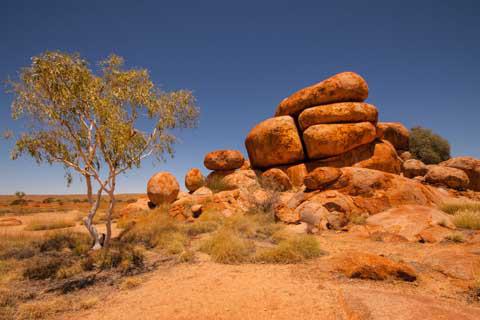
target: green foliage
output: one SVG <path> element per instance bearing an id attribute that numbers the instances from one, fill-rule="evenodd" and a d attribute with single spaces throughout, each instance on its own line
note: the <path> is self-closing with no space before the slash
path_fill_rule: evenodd
<path id="1" fill-rule="evenodd" d="M 449 159 L 450 157 L 450 143 L 439 135 L 432 132 L 432 130 L 420 127 L 415 127 L 411 129 L 410 135 L 409 146 L 410 151 L 415 158 L 420 160 L 426 164 L 436 164 Z"/>

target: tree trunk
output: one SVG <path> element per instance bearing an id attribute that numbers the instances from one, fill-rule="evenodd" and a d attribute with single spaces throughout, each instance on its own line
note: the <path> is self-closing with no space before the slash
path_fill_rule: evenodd
<path id="1" fill-rule="evenodd" d="M 106 232 L 106 236 L 104 244 L 105 247 L 108 247 L 110 243 L 112 231 L 111 228 L 112 216 L 115 205 L 115 201 L 116 202 L 114 193 L 115 191 L 115 178 L 113 178 L 112 185 L 109 194 L 110 201 L 109 206 L 107 210 Z"/>
<path id="2" fill-rule="evenodd" d="M 87 188 L 87 198 L 89 203 L 93 206 L 94 202 L 93 198 L 92 187 L 91 176 L 88 174 L 85 175 L 85 176 Z"/>
<path id="3" fill-rule="evenodd" d="M 85 226 L 89 232 L 91 237 L 94 242 L 92 248 L 93 250 L 97 250 L 102 248 L 102 246 L 99 235 L 94 225 L 93 224 L 93 220 L 99 207 L 101 199 L 102 192 L 101 188 L 97 193 L 97 195 L 96 199 L 94 203 L 91 207 L 90 211 L 88 215 L 83 221 Z"/>

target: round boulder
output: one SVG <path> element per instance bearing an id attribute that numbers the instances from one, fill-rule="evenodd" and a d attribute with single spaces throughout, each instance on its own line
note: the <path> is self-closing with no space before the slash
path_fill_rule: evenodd
<path id="1" fill-rule="evenodd" d="M 425 177 L 425 182 L 432 184 L 438 184 L 446 186 L 453 189 L 465 189 L 469 184 L 469 179 L 466 173 L 459 169 L 448 167 L 436 165 L 428 165 L 428 171 Z"/>
<path id="2" fill-rule="evenodd" d="M 171 173 L 167 172 L 159 172 L 152 176 L 149 180 L 147 186 L 147 193 L 149 200 L 157 206 L 164 204 L 169 204 L 174 202 L 177 198 L 180 188 L 178 183 L 175 177 Z"/>
<path id="3" fill-rule="evenodd" d="M 396 150 L 409 150 L 409 130 L 405 126 L 400 123 L 396 122 L 382 122 L 378 123 L 378 127 L 382 134 L 383 139 L 388 141 L 394 146 Z"/>
<path id="4" fill-rule="evenodd" d="M 480 191 L 480 160 L 472 157 L 455 157 L 441 163 L 439 164 L 442 166 L 450 167 L 462 170 L 468 175 L 470 182 L 468 188 L 475 191 Z"/>
<path id="5" fill-rule="evenodd" d="M 290 180 L 287 174 L 281 170 L 277 168 L 273 168 L 266 171 L 261 174 L 261 183 L 263 187 L 274 190 L 279 191 L 286 191 L 291 189 L 292 185 Z"/>
<path id="6" fill-rule="evenodd" d="M 217 150 L 207 154 L 204 159 L 204 164 L 207 169 L 214 170 L 216 171 L 221 170 L 225 171 L 239 169 L 244 163 L 244 158 L 240 151 L 236 150 Z"/>
<path id="7" fill-rule="evenodd" d="M 376 136 L 376 128 L 369 122 L 361 122 L 363 123 L 347 124 L 325 124 L 315 125 L 310 127 L 303 132 L 303 137 L 307 152 L 309 159 L 320 159 L 342 154 L 359 146 L 372 142 Z"/>
<path id="8" fill-rule="evenodd" d="M 268 119 L 260 123 L 253 128 L 248 135 L 245 141 L 246 148 L 248 153 L 252 168 L 266 168 L 278 165 L 288 164 L 302 161 L 304 158 L 304 153 L 302 143 L 293 118 L 289 116 L 282 116 Z"/>
<path id="9" fill-rule="evenodd" d="M 343 72 L 333 76 L 316 84 L 300 90 L 283 100 L 278 106 L 276 110 L 275 116 L 290 115 L 295 115 L 307 108 L 331 103 L 352 101 L 363 102 L 368 96 L 368 86 L 365 80 L 358 74 L 351 72 Z"/>
<path id="10" fill-rule="evenodd" d="M 205 185 L 205 179 L 203 175 L 199 169 L 197 168 L 191 168 L 187 173 L 185 177 L 185 185 L 187 189 L 191 192 L 193 192 Z"/>
<path id="11" fill-rule="evenodd" d="M 428 172 L 428 168 L 427 167 L 422 161 L 415 159 L 410 159 L 403 162 L 402 169 L 403 172 L 405 177 L 412 178 L 419 176 L 423 176 Z"/>
<path id="12" fill-rule="evenodd" d="M 304 183 L 307 189 L 312 190 L 317 190 L 322 189 L 332 183 L 336 181 L 342 174 L 341 170 L 337 168 L 331 167 L 319 167 L 314 170 L 307 175 L 304 180 Z"/>
<path id="13" fill-rule="evenodd" d="M 326 105 L 309 108 L 302 112 L 299 117 L 299 123 L 302 130 L 305 130 L 312 125 L 334 123 L 370 122 L 376 124 L 378 117 L 378 112 L 376 107 L 370 104 L 355 102 L 346 102 L 342 103 L 337 103 Z"/>

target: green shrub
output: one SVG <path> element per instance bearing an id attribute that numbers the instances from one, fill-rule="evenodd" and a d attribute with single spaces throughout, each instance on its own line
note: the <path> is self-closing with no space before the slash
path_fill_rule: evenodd
<path id="1" fill-rule="evenodd" d="M 432 130 L 420 127 L 415 127 L 411 129 L 410 135 L 409 146 L 410 151 L 415 158 L 420 160 L 426 164 L 436 164 L 449 159 L 450 157 L 450 143 L 439 135 L 432 132 Z"/>

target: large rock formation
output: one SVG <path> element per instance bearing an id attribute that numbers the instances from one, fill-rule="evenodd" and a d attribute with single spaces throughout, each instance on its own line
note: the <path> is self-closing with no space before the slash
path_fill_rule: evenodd
<path id="1" fill-rule="evenodd" d="M 402 161 L 395 150 L 408 149 L 408 131 L 402 125 L 395 123 L 383 123 L 384 130 L 377 128 L 378 114 L 376 106 L 361 102 L 368 97 L 368 87 L 364 79 L 355 73 L 345 72 L 336 75 L 317 84 L 299 91 L 281 102 L 276 111 L 276 117 L 263 121 L 251 130 L 245 142 L 253 169 L 265 169 L 277 167 L 285 171 L 295 186 L 299 185 L 301 179 L 310 171 L 320 166 L 339 167 L 356 166 L 400 174 Z M 387 140 L 381 140 L 383 136 Z"/>
<path id="2" fill-rule="evenodd" d="M 147 193 L 149 200 L 153 203 L 158 206 L 164 204 L 169 204 L 175 201 L 179 193 L 180 189 L 179 185 L 176 179 L 171 173 L 165 172 L 159 172 L 151 177 L 148 182 L 147 187 Z"/>
<path id="3" fill-rule="evenodd" d="M 321 82 L 298 91 L 282 101 L 278 106 L 275 114 L 276 116 L 289 115 L 294 115 L 307 108 L 330 103 L 354 101 L 361 102 L 365 100 L 368 96 L 368 86 L 364 79 L 356 73 L 350 72 L 344 72 L 333 76 Z"/>

